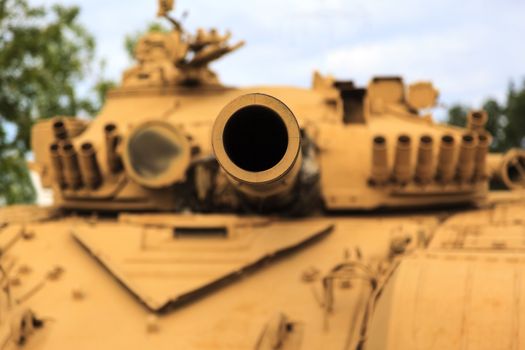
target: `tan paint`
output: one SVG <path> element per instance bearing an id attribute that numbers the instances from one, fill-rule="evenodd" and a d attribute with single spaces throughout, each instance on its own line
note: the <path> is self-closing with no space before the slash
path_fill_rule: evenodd
<path id="1" fill-rule="evenodd" d="M 137 45 L 137 65 L 124 73 L 122 86 L 109 93 L 105 107 L 91 122 L 60 116 L 36 124 L 31 133 L 35 164 L 45 186 L 52 187 L 57 201 L 54 208 L 27 206 L 0 208 L 0 348 L 9 349 L 259 349 L 524 349 L 525 231 L 524 150 L 513 150 L 505 155 L 486 154 L 490 138 L 483 129 L 485 113 L 471 112 L 467 129 L 439 125 L 417 111 L 435 105 L 438 91 L 428 82 L 405 86 L 400 77 L 373 78 L 365 90 L 314 72 L 312 88 L 268 87 L 235 88 L 222 86 L 207 64 L 239 46 L 226 44 L 230 36 L 200 29 L 196 35 L 183 35 L 179 22 L 168 16 L 174 1 L 160 0 L 159 14 L 174 23 L 173 33 L 147 35 Z M 286 126 L 285 155 L 269 168 L 241 172 L 224 146 L 226 124 L 240 109 L 254 106 L 269 108 Z M 155 150 L 131 160 L 134 136 L 150 130 L 146 146 Z M 488 190 L 488 180 L 498 178 L 514 191 L 496 192 Z M 265 201 L 273 183 L 288 201 Z M 277 129 L 263 123 L 268 142 Z M 389 207 L 392 211 L 371 211 L 379 207 Z M 234 147 L 254 146 L 248 142 Z"/>

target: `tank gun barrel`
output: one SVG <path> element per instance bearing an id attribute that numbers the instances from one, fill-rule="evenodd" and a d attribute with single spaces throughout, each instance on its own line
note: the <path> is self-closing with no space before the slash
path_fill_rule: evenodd
<path id="1" fill-rule="evenodd" d="M 289 108 L 281 101 L 271 96 L 262 94 L 249 94 L 239 97 L 231 102 L 221 111 L 214 124 L 212 135 L 212 145 L 217 160 L 229 179 L 231 184 L 248 199 L 256 202 L 272 199 L 282 203 L 293 188 L 302 164 L 300 131 L 296 118 Z"/>

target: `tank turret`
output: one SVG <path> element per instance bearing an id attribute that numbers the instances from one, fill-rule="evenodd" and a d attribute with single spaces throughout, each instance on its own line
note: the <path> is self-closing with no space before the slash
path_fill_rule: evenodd
<path id="1" fill-rule="evenodd" d="M 524 158 L 522 150 L 511 151 L 507 156 L 488 154 L 492 136 L 484 130 L 488 119 L 486 111 L 474 110 L 469 113 L 467 127 L 461 128 L 438 124 L 421 112 L 436 105 L 439 92 L 429 81 L 406 85 L 399 76 L 374 77 L 366 87 L 357 87 L 350 81 L 341 81 L 314 73 L 312 88 L 261 86 L 244 88 L 223 86 L 208 67 L 209 63 L 242 46 L 243 42 L 230 45 L 231 33 L 221 34 L 215 29 L 200 29 L 190 35 L 175 18 L 168 16 L 174 2 L 161 1 L 159 14 L 173 23 L 173 30 L 166 33 L 149 33 L 139 40 L 135 52 L 137 64 L 124 73 L 122 85 L 109 92 L 104 109 L 91 121 L 60 116 L 40 122 L 33 129 L 33 149 L 44 186 L 53 188 L 57 205 L 67 209 L 102 210 L 142 210 L 252 213 L 269 212 L 304 215 L 314 211 L 371 210 L 383 207 L 391 208 L 482 203 L 488 195 L 490 179 L 496 179 L 509 189 L 524 188 Z"/>

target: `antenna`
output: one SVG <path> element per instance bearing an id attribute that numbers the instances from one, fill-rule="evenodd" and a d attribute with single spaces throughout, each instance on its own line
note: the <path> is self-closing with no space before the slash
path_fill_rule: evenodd
<path id="1" fill-rule="evenodd" d="M 168 16 L 168 13 L 173 10 L 174 4 L 174 0 L 158 0 L 158 6 L 159 4 L 157 16 L 160 17 L 164 17 Z"/>
<path id="2" fill-rule="evenodd" d="M 158 0 L 158 4 L 159 6 L 157 14 L 158 17 L 163 17 L 167 19 L 173 25 L 176 30 L 182 33 L 183 31 L 182 25 L 181 25 L 180 21 L 174 18 L 169 15 L 169 12 L 173 10 L 174 6 L 174 0 Z M 186 16 L 186 13 L 183 14 L 183 20 Z"/>

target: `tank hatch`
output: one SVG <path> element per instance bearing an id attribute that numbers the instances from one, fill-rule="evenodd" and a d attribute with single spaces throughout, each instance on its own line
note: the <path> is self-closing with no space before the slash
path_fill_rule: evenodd
<path id="1" fill-rule="evenodd" d="M 234 216 L 216 215 L 208 216 L 166 215 L 124 215 L 120 217 L 119 222 L 107 223 L 102 222 L 77 229 L 72 233 L 74 237 L 97 261 L 150 310 L 161 313 L 208 293 L 247 273 L 251 272 L 267 263 L 299 249 L 322 238 L 332 231 L 332 226 L 318 223 L 281 221 L 256 218 L 239 218 Z"/>

